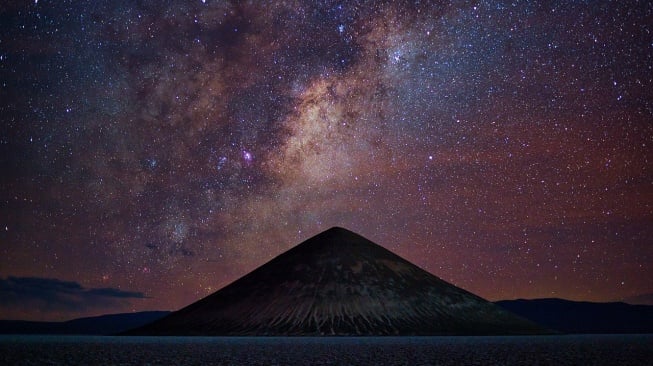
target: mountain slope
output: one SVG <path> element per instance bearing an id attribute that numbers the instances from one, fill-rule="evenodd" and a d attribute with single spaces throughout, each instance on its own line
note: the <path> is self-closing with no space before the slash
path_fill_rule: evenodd
<path id="1" fill-rule="evenodd" d="M 144 327 L 132 331 L 127 334 L 162 335 L 427 335 L 452 334 L 524 334 L 541 333 L 543 329 L 528 321 L 518 317 L 479 297 L 445 282 L 365 238 L 341 228 L 332 228 L 307 240 L 211 295 Z"/>

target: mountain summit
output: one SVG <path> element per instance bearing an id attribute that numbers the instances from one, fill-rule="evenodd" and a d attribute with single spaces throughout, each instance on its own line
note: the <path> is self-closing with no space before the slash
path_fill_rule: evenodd
<path id="1" fill-rule="evenodd" d="M 444 281 L 361 236 L 342 228 L 334 227 L 307 240 L 218 291 L 159 320 L 127 333 L 133 335 L 268 335 L 273 336 L 356 335 L 374 336 L 381 335 L 515 334 L 534 334 L 544 332 L 540 327 L 514 315 L 483 299 Z"/>

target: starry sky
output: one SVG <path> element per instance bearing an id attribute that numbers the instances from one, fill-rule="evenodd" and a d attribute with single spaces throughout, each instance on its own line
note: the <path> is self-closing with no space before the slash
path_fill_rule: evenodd
<path id="1" fill-rule="evenodd" d="M 337 225 L 359 233 L 447 281 L 490 300 L 551 297 L 595 301 L 653 302 L 653 5 L 647 1 L 283 1 L 34 1 L 0 4 L 0 310 L 3 318 L 57 320 L 114 312 L 178 309 L 211 293 L 313 235 Z"/>

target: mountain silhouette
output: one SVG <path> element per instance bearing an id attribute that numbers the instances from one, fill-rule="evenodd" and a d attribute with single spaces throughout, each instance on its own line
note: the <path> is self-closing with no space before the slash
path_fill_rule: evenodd
<path id="1" fill-rule="evenodd" d="M 186 307 L 152 323 L 126 333 L 130 335 L 258 335 L 274 336 L 361 335 L 367 336 L 390 335 L 536 334 L 547 332 L 542 328 L 460 288 L 446 282 L 363 237 L 342 228 L 334 227 L 311 238 L 285 252 L 220 290 Z"/>
<path id="2" fill-rule="evenodd" d="M 581 301 L 575 301 L 553 298 L 547 299 L 534 299 L 528 300 L 524 299 L 497 301 L 496 304 L 513 313 L 536 322 L 548 328 L 565 333 L 580 333 L 584 334 L 601 333 L 625 334 L 642 333 L 653 333 L 653 305 L 633 305 L 620 302 L 602 303 L 597 303 Z"/>
<path id="3" fill-rule="evenodd" d="M 111 314 L 81 318 L 59 322 L 26 321 L 22 320 L 0 320 L 0 334 L 50 334 L 103 335 L 114 335 L 152 322 L 170 313 L 169 311 L 147 311 L 143 312 Z"/>

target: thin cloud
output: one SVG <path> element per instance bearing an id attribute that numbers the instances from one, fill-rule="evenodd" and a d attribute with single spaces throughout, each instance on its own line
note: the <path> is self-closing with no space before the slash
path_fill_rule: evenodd
<path id="1" fill-rule="evenodd" d="M 62 281 L 57 279 L 33 277 L 10 277 L 0 279 L 0 307 L 6 308 L 23 307 L 29 307 L 36 308 L 42 311 L 77 311 L 98 308 L 104 308 L 122 303 L 129 299 L 143 299 L 148 298 L 141 292 L 126 291 L 114 288 L 86 288 L 76 282 L 70 281 Z"/>

